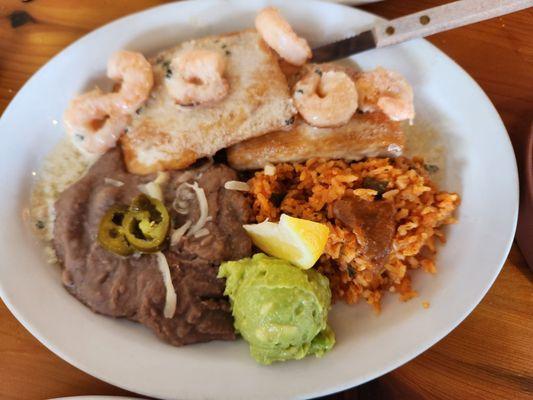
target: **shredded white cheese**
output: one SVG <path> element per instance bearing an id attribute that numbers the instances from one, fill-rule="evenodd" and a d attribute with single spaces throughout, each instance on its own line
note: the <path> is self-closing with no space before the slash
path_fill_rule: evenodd
<path id="1" fill-rule="evenodd" d="M 104 183 L 115 187 L 120 187 L 124 185 L 124 182 L 115 179 L 109 178 L 105 178 L 104 181 Z"/>
<path id="2" fill-rule="evenodd" d="M 194 238 L 200 238 L 209 235 L 210 231 L 206 228 L 204 227 L 194 234 Z"/>
<path id="3" fill-rule="evenodd" d="M 158 172 L 156 179 L 155 178 L 154 182 L 159 185 L 163 185 L 167 183 L 169 178 L 169 176 L 167 172 L 160 172 L 162 171 Z"/>
<path id="4" fill-rule="evenodd" d="M 193 190 L 191 190 L 190 184 L 186 182 L 179 184 L 176 190 L 175 195 L 176 196 L 172 204 L 173 207 L 176 212 L 183 215 L 187 215 L 190 210 L 190 203 L 196 196 Z"/>
<path id="5" fill-rule="evenodd" d="M 163 196 L 162 185 L 166 184 L 168 180 L 168 173 L 164 172 L 158 172 L 156 179 L 143 185 L 138 186 L 139 190 L 143 193 L 158 200 L 163 201 Z"/>
<path id="6" fill-rule="evenodd" d="M 265 165 L 264 170 L 264 174 L 267 176 L 274 176 L 276 173 L 276 167 L 273 165 L 269 163 Z"/>
<path id="7" fill-rule="evenodd" d="M 203 228 L 207 221 L 208 213 L 208 205 L 206 196 L 203 188 L 199 187 L 197 182 L 194 182 L 194 184 L 190 184 L 186 183 L 187 186 L 193 189 L 197 197 L 198 202 L 200 211 L 200 215 L 196 223 L 192 226 L 188 232 L 188 235 L 193 235 Z"/>
<path id="8" fill-rule="evenodd" d="M 161 273 L 163 278 L 163 282 L 166 290 L 165 300 L 164 313 L 165 318 L 172 318 L 175 314 L 177 303 L 177 296 L 173 286 L 172 280 L 170 272 L 170 268 L 166 259 L 166 258 L 162 252 L 157 252 L 156 255 L 159 269 Z"/>
<path id="9" fill-rule="evenodd" d="M 180 200 L 176 199 L 177 201 L 175 203 L 177 208 L 187 208 L 189 206 L 189 202 L 184 200 Z"/>
<path id="10" fill-rule="evenodd" d="M 174 246 L 178 244 L 181 239 L 186 233 L 192 224 L 192 223 L 189 219 L 188 221 L 174 231 L 171 236 L 171 246 Z"/>
<path id="11" fill-rule="evenodd" d="M 184 201 L 187 202 L 195 198 L 195 194 L 194 193 L 191 189 L 191 184 L 184 182 L 177 187 L 175 195 L 176 195 L 176 200 L 180 201 Z"/>
<path id="12" fill-rule="evenodd" d="M 190 205 L 189 201 L 183 200 L 179 200 L 179 198 L 175 198 L 172 204 L 173 207 L 176 212 L 180 214 L 184 215 L 188 214 L 190 210 L 189 209 Z"/>
<path id="13" fill-rule="evenodd" d="M 242 191 L 246 192 L 250 191 L 250 187 L 247 182 L 237 181 L 228 181 L 224 183 L 224 188 L 228 190 Z"/>

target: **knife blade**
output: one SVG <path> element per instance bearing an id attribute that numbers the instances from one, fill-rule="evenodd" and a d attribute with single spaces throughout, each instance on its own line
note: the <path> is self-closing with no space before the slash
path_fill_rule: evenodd
<path id="1" fill-rule="evenodd" d="M 376 48 L 377 44 L 373 32 L 369 30 L 352 37 L 332 43 L 316 48 L 312 52 L 313 56 L 311 61 L 315 63 L 319 63 L 333 61 L 351 56 L 351 55 L 359 53 L 367 50 Z"/>
<path id="2" fill-rule="evenodd" d="M 327 62 L 350 56 L 370 49 L 379 48 L 403 42 L 415 38 L 423 37 L 465 25 L 496 17 L 533 6 L 533 0 L 460 0 L 389 21 L 377 22 L 374 27 L 355 36 L 322 46 L 313 50 L 312 62 Z"/>

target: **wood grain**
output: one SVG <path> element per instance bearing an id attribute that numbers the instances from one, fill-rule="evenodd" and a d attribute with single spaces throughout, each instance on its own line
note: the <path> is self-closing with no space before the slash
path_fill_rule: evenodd
<path id="1" fill-rule="evenodd" d="M 391 20 L 377 23 L 373 30 L 376 40 L 377 48 L 397 44 L 411 39 L 424 37 L 478 22 L 498 17 L 533 6 L 533 0 L 470 0 L 468 1 L 460 1 L 444 4 L 412 14 Z"/>
<path id="2" fill-rule="evenodd" d="M 515 244 L 498 279 L 482 302 L 464 322 L 443 340 L 415 359 L 387 375 L 354 389 L 328 397 L 328 399 L 513 399 L 533 399 L 533 275 Z M 502 117 L 516 149 L 521 147 L 533 117 L 533 9 L 527 10 L 433 36 L 430 40 L 460 64 L 481 86 L 489 96 Z M 50 58 L 85 33 L 118 17 L 165 2 L 153 0 L 37 0 L 30 1 L 0 0 L 0 107 L 2 111 L 27 79 Z M 34 400 L 65 396 L 99 394 L 123 395 L 128 393 L 91 377 L 66 363 L 49 351 L 35 339 L 17 322 L 4 305 L 0 303 L 0 399 Z M 395 18 L 446 2 L 431 0 L 389 0 L 363 7 L 367 10 L 388 18 Z"/>

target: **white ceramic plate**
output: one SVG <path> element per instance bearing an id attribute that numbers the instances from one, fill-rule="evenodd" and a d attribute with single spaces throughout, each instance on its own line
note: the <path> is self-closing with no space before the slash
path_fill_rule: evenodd
<path id="1" fill-rule="evenodd" d="M 208 0 L 169 4 L 118 20 L 91 33 L 63 51 L 35 74 L 13 100 L 0 121 L 0 222 L 0 293 L 5 303 L 26 328 L 51 350 L 77 367 L 103 380 L 138 393 L 164 398 L 199 399 L 273 399 L 318 396 L 360 384 L 394 369 L 422 352 L 446 335 L 470 313 L 493 283 L 511 246 L 517 217 L 517 176 L 514 155 L 504 127 L 495 109 L 477 84 L 454 62 L 426 41 L 418 40 L 392 48 L 369 52 L 354 58 L 364 69 L 380 65 L 400 71 L 412 82 L 416 93 L 417 123 L 431 123 L 432 129 L 442 133 L 448 148 L 444 188 L 460 192 L 463 201 L 458 213 L 460 223 L 449 228 L 449 242 L 441 249 L 436 277 L 422 272 L 414 274 L 414 286 L 420 293 L 420 298 L 401 304 L 395 296 L 386 296 L 381 316 L 376 316 L 365 303 L 355 307 L 335 306 L 331 314 L 331 323 L 337 335 L 337 347 L 323 359 L 312 358 L 265 367 L 253 363 L 244 342 L 219 342 L 176 348 L 159 341 L 151 332 L 139 325 L 96 315 L 62 289 L 59 269 L 44 264 L 38 245 L 22 222 L 32 182 L 32 172 L 63 134 L 60 119 L 69 99 L 103 74 L 107 59 L 114 51 L 124 48 L 151 53 L 185 39 L 250 27 L 257 10 L 269 2 L 254 0 L 245 1 Z M 289 2 L 275 1 L 297 30 L 316 45 L 356 32 L 371 25 L 376 17 L 344 6 L 308 0 L 294 0 Z M 421 307 L 421 300 L 432 303 L 428 311 Z"/>
<path id="2" fill-rule="evenodd" d="M 98 396 L 83 396 L 65 397 L 61 398 L 51 399 L 49 400 L 141 400 L 143 399 L 129 397 L 107 396 L 100 396 L 96 395 Z"/>
<path id="3" fill-rule="evenodd" d="M 326 0 L 328 1 L 336 3 L 350 5 L 354 5 L 354 6 L 366 4 L 380 1 L 382 0 Z"/>

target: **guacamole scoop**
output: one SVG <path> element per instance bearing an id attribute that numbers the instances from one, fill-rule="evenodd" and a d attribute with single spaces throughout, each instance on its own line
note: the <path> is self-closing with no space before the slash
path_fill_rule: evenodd
<path id="1" fill-rule="evenodd" d="M 319 357 L 331 349 L 335 342 L 333 331 L 327 326 L 327 314 L 330 307 L 331 295 L 328 279 L 314 270 L 302 270 L 285 261 L 262 254 L 257 254 L 250 258 L 222 263 L 218 276 L 226 278 L 225 294 L 230 297 L 236 329 L 249 344 L 252 357 L 259 363 L 264 364 L 292 359 L 300 359 L 308 355 L 313 354 Z"/>

